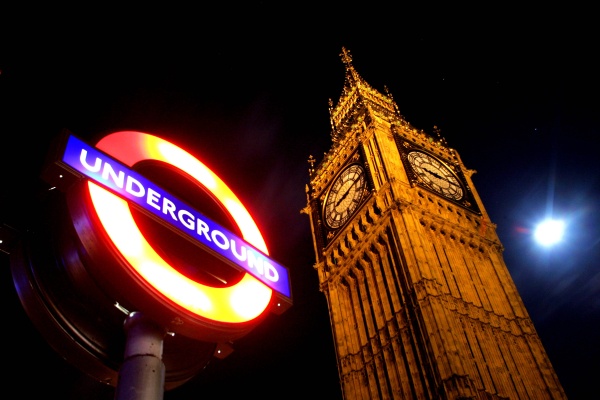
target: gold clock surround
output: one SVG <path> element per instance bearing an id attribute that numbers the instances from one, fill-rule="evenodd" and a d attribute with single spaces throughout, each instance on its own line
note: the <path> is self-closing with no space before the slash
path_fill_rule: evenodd
<path id="1" fill-rule="evenodd" d="M 445 157 L 441 157 L 408 140 L 396 135 L 395 140 L 408 178 L 412 185 L 416 185 L 434 193 L 453 203 L 462 207 L 478 215 L 481 215 L 481 211 L 478 206 L 468 182 L 462 170 L 457 163 L 448 161 Z M 426 163 L 430 163 L 428 172 L 423 169 Z"/>
<path id="2" fill-rule="evenodd" d="M 407 155 L 407 159 L 413 171 L 422 183 L 431 189 L 446 197 L 459 202 L 464 196 L 465 191 L 455 172 L 443 161 L 429 153 L 417 150 L 412 150 Z"/>
<path id="3" fill-rule="evenodd" d="M 323 207 L 323 213 L 324 219 L 328 227 L 333 229 L 337 229 L 344 225 L 352 216 L 356 212 L 365 196 L 366 186 L 367 188 L 366 174 L 364 168 L 358 164 L 351 164 L 343 169 L 336 178 L 327 193 Z"/>

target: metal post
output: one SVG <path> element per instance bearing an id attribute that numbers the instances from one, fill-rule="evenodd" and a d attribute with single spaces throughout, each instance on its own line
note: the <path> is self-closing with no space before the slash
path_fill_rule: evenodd
<path id="1" fill-rule="evenodd" d="M 124 360 L 119 372 L 119 377 L 116 388 L 115 400 L 162 400 L 164 395 L 165 367 L 162 361 L 164 330 L 139 312 L 133 312 L 128 315 L 124 325 L 126 333 L 126 342 Z"/>

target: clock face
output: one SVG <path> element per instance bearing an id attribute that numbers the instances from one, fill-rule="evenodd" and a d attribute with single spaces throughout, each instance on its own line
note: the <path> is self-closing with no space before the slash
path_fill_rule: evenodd
<path id="1" fill-rule="evenodd" d="M 464 196 L 464 190 L 457 177 L 443 162 L 432 156 L 426 153 L 418 151 L 411 151 L 407 156 L 409 162 L 417 176 L 425 185 L 444 196 L 453 200 L 461 200 Z"/>
<path id="2" fill-rule="evenodd" d="M 359 205 L 365 193 L 366 183 L 365 171 L 360 165 L 354 164 L 345 169 L 336 179 L 328 193 L 325 203 L 324 210 L 325 219 L 328 226 L 332 228 L 337 228 L 343 225 L 352 215 Z"/>

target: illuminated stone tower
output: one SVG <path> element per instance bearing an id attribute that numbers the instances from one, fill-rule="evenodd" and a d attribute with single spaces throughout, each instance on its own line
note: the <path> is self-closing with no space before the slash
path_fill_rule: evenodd
<path id="1" fill-rule="evenodd" d="M 503 248 L 471 179 L 474 171 L 467 169 L 456 152 L 438 135 L 432 136 L 411 126 L 401 115 L 391 95 L 381 93 L 367 84 L 353 67 L 350 53 L 344 48 L 341 57 L 346 69 L 344 87 L 337 105 L 330 104 L 332 147 L 317 166 L 311 156 L 310 181 L 306 188 L 308 205 L 303 211 L 310 216 L 319 282 L 328 304 L 342 390 L 345 399 L 561 399 L 566 397 L 503 259 Z"/>

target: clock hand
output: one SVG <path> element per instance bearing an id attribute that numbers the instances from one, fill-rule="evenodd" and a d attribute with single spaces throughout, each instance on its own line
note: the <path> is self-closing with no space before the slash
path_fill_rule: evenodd
<path id="1" fill-rule="evenodd" d="M 446 182 L 450 185 L 457 186 L 455 187 L 460 187 L 460 186 L 451 180 L 445 178 L 437 174 L 437 173 L 426 168 L 423 168 L 423 169 L 435 177 Z"/>
<path id="2" fill-rule="evenodd" d="M 354 185 L 355 184 L 352 184 L 339 200 L 336 201 L 335 207 L 337 207 L 347 196 L 351 189 Z"/>
<path id="3" fill-rule="evenodd" d="M 360 180 L 354 180 L 343 195 L 338 201 L 336 201 L 335 207 L 337 207 L 347 196 L 352 190 L 354 187 L 359 181 Z"/>
<path id="4" fill-rule="evenodd" d="M 426 171 L 432 175 L 439 179 L 443 179 L 443 177 L 439 175 L 434 171 L 432 171 L 426 168 L 422 168 Z"/>

